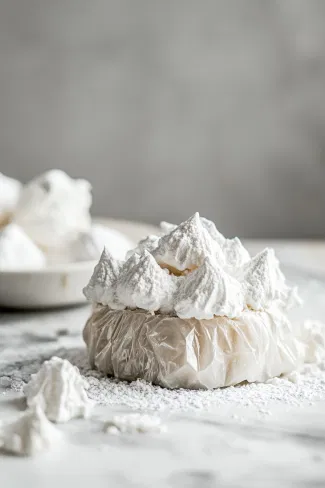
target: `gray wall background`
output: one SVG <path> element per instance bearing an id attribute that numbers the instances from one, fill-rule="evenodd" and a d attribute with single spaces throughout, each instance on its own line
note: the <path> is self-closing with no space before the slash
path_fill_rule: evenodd
<path id="1" fill-rule="evenodd" d="M 196 0 L 0 0 L 0 171 L 26 181 L 42 171 L 55 167 L 62 168 L 72 175 L 86 177 L 94 184 L 94 214 L 156 222 L 162 219 L 178 222 L 198 210 L 205 216 L 215 219 L 220 229 L 229 235 L 256 236 L 325 236 L 325 1 L 321 0 Z"/>

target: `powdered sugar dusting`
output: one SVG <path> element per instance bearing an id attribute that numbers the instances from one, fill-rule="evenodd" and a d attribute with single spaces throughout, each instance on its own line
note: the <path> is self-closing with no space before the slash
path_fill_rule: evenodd
<path id="1" fill-rule="evenodd" d="M 90 370 L 85 351 L 78 349 L 62 349 L 55 351 L 55 355 L 67 359 L 74 365 L 78 367 L 82 375 L 87 381 L 86 390 L 89 398 L 98 404 L 116 407 L 127 407 L 138 412 L 190 412 L 211 411 L 221 407 L 231 408 L 238 407 L 244 407 L 252 409 L 261 413 L 275 405 L 284 405 L 288 407 L 304 406 L 320 400 L 325 400 L 325 361 L 316 365 L 306 365 L 302 371 L 288 377 L 273 379 L 264 384 L 245 384 L 234 387 L 212 390 L 189 390 L 181 389 L 171 390 L 152 385 L 140 380 L 130 383 L 107 377 L 96 371 Z M 0 367 L 0 379 L 5 378 L 5 384 L 11 384 L 11 388 L 17 391 L 22 391 L 31 374 L 37 372 L 45 358 L 40 355 L 31 359 L 20 360 L 9 365 Z"/>

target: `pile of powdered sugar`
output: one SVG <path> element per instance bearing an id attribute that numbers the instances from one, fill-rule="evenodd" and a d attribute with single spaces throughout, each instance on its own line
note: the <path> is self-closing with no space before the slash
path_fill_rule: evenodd
<path id="1" fill-rule="evenodd" d="M 85 350 L 80 348 L 62 349 L 36 353 L 35 349 L 25 357 L 11 358 L 10 363 L 0 362 L 0 386 L 7 387 L 17 391 L 23 391 L 24 385 L 30 380 L 30 376 L 38 371 L 41 365 L 45 360 L 54 355 L 66 359 L 79 368 L 81 374 L 87 382 L 86 390 L 89 398 L 102 405 L 117 407 L 126 407 L 136 411 L 149 412 L 187 412 L 212 411 L 219 407 L 248 407 L 263 414 L 267 412 L 270 407 L 276 405 L 284 405 L 288 407 L 304 406 L 320 400 L 325 400 L 325 361 L 316 365 L 306 365 L 300 373 L 290 375 L 288 378 L 275 378 L 264 384 L 245 384 L 237 386 L 213 390 L 187 390 L 181 389 L 171 390 L 152 385 L 140 380 L 129 383 L 112 378 L 105 377 L 99 372 L 90 369 Z"/>

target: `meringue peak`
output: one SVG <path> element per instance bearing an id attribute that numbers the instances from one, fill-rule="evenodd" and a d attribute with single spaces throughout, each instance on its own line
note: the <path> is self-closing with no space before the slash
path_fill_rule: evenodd
<path id="1" fill-rule="evenodd" d="M 225 242 L 225 238 L 217 229 L 214 223 L 204 217 L 200 217 L 201 222 L 204 227 L 210 235 L 212 239 L 219 243 L 221 245 Z M 171 232 L 177 228 L 177 225 L 165 221 L 161 221 L 160 224 L 160 228 L 163 234 L 167 234 Z"/>
<path id="2" fill-rule="evenodd" d="M 206 217 L 201 217 L 201 221 L 203 225 L 207 231 L 210 235 L 212 239 L 219 243 L 220 245 L 224 245 L 225 238 L 217 229 L 215 225 L 212 221 L 205 218 Z"/>
<path id="3" fill-rule="evenodd" d="M 171 277 L 158 264 L 152 255 L 146 250 L 144 250 L 138 262 L 129 268 L 122 271 L 117 284 L 117 298 L 127 306 L 131 308 L 141 308 L 153 311 L 160 309 L 169 292 L 171 283 Z"/>
<path id="4" fill-rule="evenodd" d="M 251 259 L 243 268 L 243 283 L 246 290 L 246 301 L 248 305 L 254 309 L 259 310 L 269 307 L 274 300 L 278 300 L 285 297 L 288 292 L 288 288 L 285 283 L 285 278 L 280 269 L 279 262 L 275 255 L 274 250 L 269 248 L 266 248 Z"/>
<path id="5" fill-rule="evenodd" d="M 152 252 L 158 263 L 170 265 L 178 270 L 183 271 L 187 269 L 193 269 L 200 265 L 206 256 L 213 256 L 218 260 L 223 261 L 223 256 L 222 251 L 218 243 L 214 241 L 203 225 L 198 212 L 178 226 L 168 234 L 161 236 L 158 247 Z"/>
<path id="6" fill-rule="evenodd" d="M 127 259 L 133 255 L 135 253 L 140 254 L 145 250 L 152 251 L 158 247 L 159 241 L 159 237 L 155 235 L 149 235 L 139 241 L 136 248 L 131 250 L 127 252 L 126 257 Z"/>
<path id="7" fill-rule="evenodd" d="M 106 304 L 112 293 L 112 287 L 116 281 L 122 267 L 123 262 L 115 259 L 111 255 L 107 250 L 105 246 L 98 263 L 95 267 L 91 278 L 87 286 L 83 290 L 84 295 L 88 300 Z"/>
<path id="8" fill-rule="evenodd" d="M 225 256 L 225 260 L 228 266 L 235 268 L 241 267 L 250 260 L 250 256 L 248 252 L 241 242 L 239 238 L 237 237 L 230 239 L 224 239 L 224 242 L 222 248 Z"/>
<path id="9" fill-rule="evenodd" d="M 231 318 L 239 316 L 244 307 L 244 297 L 240 283 L 229 275 L 209 257 L 206 257 L 202 265 L 191 273 L 184 277 L 182 285 L 180 287 L 178 298 L 175 304 L 175 311 L 179 317 L 184 318 L 210 319 L 217 315 L 225 315 Z"/>

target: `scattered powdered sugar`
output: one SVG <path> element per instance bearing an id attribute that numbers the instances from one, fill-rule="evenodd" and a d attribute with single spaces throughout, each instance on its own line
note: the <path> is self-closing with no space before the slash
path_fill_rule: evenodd
<path id="1" fill-rule="evenodd" d="M 104 427 L 104 431 L 110 434 L 117 435 L 121 433 L 133 434 L 134 433 L 161 433 L 166 431 L 166 426 L 162 424 L 162 420 L 160 417 L 146 414 L 140 414 L 137 413 L 133 414 L 129 414 L 114 416 L 110 421 L 106 422 Z"/>
<path id="2" fill-rule="evenodd" d="M 299 374 L 299 381 L 292 382 L 289 378 L 277 378 L 272 382 L 264 384 L 247 384 L 215 390 L 171 390 L 151 385 L 141 380 L 136 381 L 129 384 L 115 379 L 105 378 L 88 377 L 89 385 L 88 394 L 98 402 L 102 404 L 115 406 L 122 405 L 140 411 L 174 412 L 199 411 L 211 411 L 218 407 L 249 407 L 255 410 L 260 411 L 273 405 L 301 406 L 307 403 L 325 399 L 325 372 L 318 368 L 310 372 Z"/>
<path id="3" fill-rule="evenodd" d="M 74 365 L 78 367 L 82 376 L 87 380 L 86 390 L 89 398 L 102 405 L 118 407 L 127 407 L 138 412 L 187 412 L 212 411 L 220 407 L 225 407 L 230 409 L 234 407 L 247 407 L 261 413 L 274 405 L 284 405 L 289 407 L 302 406 L 320 400 L 325 400 L 325 362 L 321 362 L 317 365 L 305 365 L 302 371 L 283 378 L 275 378 L 265 383 L 255 383 L 211 390 L 192 390 L 178 389 L 172 390 L 155 386 L 140 380 L 130 383 L 113 378 L 106 377 L 97 371 L 91 370 L 89 366 L 85 349 L 62 349 L 55 351 L 55 355 L 68 360 Z M 0 379 L 5 378 L 6 385 L 11 379 L 11 388 L 17 391 L 22 391 L 25 384 L 29 381 L 31 374 L 37 372 L 45 358 L 43 354 L 32 358 L 19 359 L 15 362 L 12 357 L 11 364 L 0 366 Z"/>

